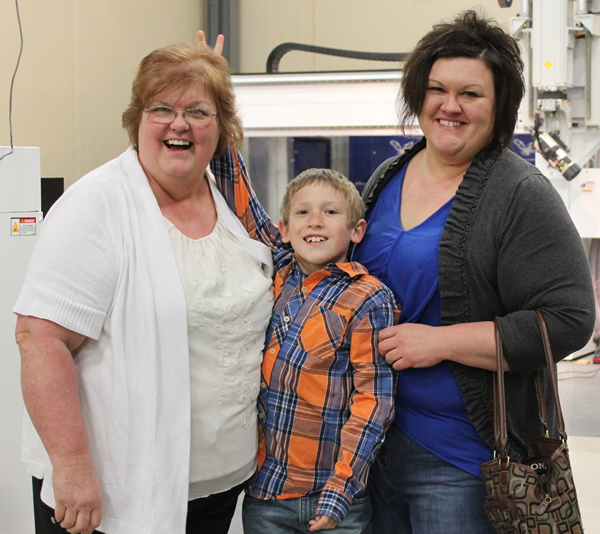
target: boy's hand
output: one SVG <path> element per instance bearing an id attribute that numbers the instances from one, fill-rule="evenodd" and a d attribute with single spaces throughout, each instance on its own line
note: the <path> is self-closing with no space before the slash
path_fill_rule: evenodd
<path id="1" fill-rule="evenodd" d="M 224 46 L 224 37 L 221 33 L 217 37 L 214 47 L 214 51 L 220 55 L 222 55 L 223 50 Z M 198 45 L 202 48 L 209 48 L 208 44 L 207 44 L 205 35 L 204 31 L 200 30 L 197 32 L 198 40 Z"/>
<path id="2" fill-rule="evenodd" d="M 308 530 L 313 531 L 337 528 L 338 525 L 336 521 L 332 518 L 328 516 L 324 515 L 317 515 L 315 520 L 309 521 L 310 529 Z"/>

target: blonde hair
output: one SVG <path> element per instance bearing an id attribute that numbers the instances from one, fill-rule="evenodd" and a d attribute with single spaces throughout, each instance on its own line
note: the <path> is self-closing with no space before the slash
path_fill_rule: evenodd
<path id="1" fill-rule="evenodd" d="M 131 101 L 122 116 L 122 126 L 126 129 L 133 147 L 138 150 L 138 132 L 142 114 L 151 104 L 153 99 L 159 94 L 169 90 L 184 89 L 197 84 L 214 100 L 218 117 L 220 136 L 215 155 L 222 155 L 230 144 L 240 146 L 243 138 L 242 126 L 235 107 L 235 97 L 231 81 L 229 65 L 225 59 L 211 49 L 195 45 L 182 44 L 169 46 L 155 50 L 149 54 L 141 61 L 132 85 Z"/>
<path id="2" fill-rule="evenodd" d="M 321 185 L 326 185 L 337 191 L 342 193 L 348 205 L 348 227 L 354 227 L 360 219 L 364 218 L 365 208 L 359 193 L 354 184 L 346 177 L 335 170 L 312 168 L 301 173 L 288 184 L 281 205 L 280 211 L 283 222 L 287 226 L 289 222 L 289 216 L 291 201 L 294 195 L 303 188 L 314 184 Z"/>

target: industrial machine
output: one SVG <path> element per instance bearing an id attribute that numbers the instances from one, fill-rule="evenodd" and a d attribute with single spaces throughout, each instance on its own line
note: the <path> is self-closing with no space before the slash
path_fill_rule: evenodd
<path id="1" fill-rule="evenodd" d="M 8 534 L 22 534 L 33 532 L 33 513 L 31 495 L 31 479 L 27 474 L 21 459 L 20 441 L 23 416 L 23 404 L 20 385 L 20 358 L 15 339 L 15 316 L 11 310 L 17 299 L 37 237 L 42 219 L 41 205 L 40 148 L 14 147 L 14 152 L 0 160 L 0 248 L 1 254 L 0 271 L 0 354 L 2 359 L 0 377 L 0 420 L 2 424 L 0 435 L 0 516 L 2 520 L 2 532 Z M 11 147 L 0 147 L 0 157 L 9 152 Z"/>
<path id="2" fill-rule="evenodd" d="M 527 159 L 531 158 L 552 182 L 561 195 L 580 233 L 583 238 L 600 238 L 600 171 L 597 160 L 600 147 L 600 0 L 522 0 L 519 16 L 511 19 L 510 32 L 522 45 L 527 93 L 521 107 L 520 119 L 513 148 Z M 404 149 L 413 140 L 398 134 L 396 107 L 401 70 L 351 73 L 279 74 L 275 62 L 286 51 L 307 51 L 361 58 L 364 53 L 354 53 L 288 43 L 277 47 L 269 57 L 267 70 L 276 74 L 234 76 L 234 84 L 247 138 L 247 158 L 254 180 L 259 196 L 271 215 L 277 216 L 277 207 L 286 183 L 297 171 L 294 164 L 303 151 L 296 147 L 307 139 L 329 141 L 329 162 L 360 184 L 367 176 L 353 177 L 354 160 L 365 156 L 359 151 L 351 151 L 356 139 L 386 138 L 389 150 L 380 152 L 371 167 Z M 415 125 L 404 125 L 416 135 L 420 133 Z M 509 7 L 512 1 L 498 0 L 501 7 Z M 401 61 L 405 54 L 397 54 L 391 59 Z M 315 142 L 308 147 L 315 152 Z M 534 143 L 538 150 L 534 159 Z"/>
<path id="3" fill-rule="evenodd" d="M 511 19 L 510 26 L 511 34 L 520 41 L 526 68 L 527 96 L 522 105 L 520 127 L 532 130 L 537 149 L 536 164 L 547 176 L 560 193 L 584 241 L 590 248 L 591 265 L 597 265 L 599 247 L 600 227 L 600 0 L 521 0 L 519 16 Z M 580 353 L 585 353 L 590 349 L 594 350 L 594 363 L 600 363 L 600 332 L 596 331 L 593 340 Z M 507 0 L 498 0 L 501 6 Z"/>
<path id="4" fill-rule="evenodd" d="M 528 93 L 522 104 L 520 126 L 533 132 L 538 152 L 536 164 L 551 180 L 561 194 L 580 233 L 583 238 L 600 238 L 600 173 L 598 157 L 600 146 L 600 0 L 522 0 L 519 16 L 511 18 L 510 32 L 520 42 L 526 67 L 525 73 Z"/>
<path id="5" fill-rule="evenodd" d="M 386 136 L 391 140 L 398 136 L 395 105 L 400 77 L 399 71 L 343 73 L 241 75 L 233 77 L 238 106 L 243 122 L 246 141 L 246 158 L 254 179 L 253 184 L 262 203 L 273 218 L 278 217 L 278 207 L 287 182 L 301 170 L 296 163 L 305 156 L 306 167 L 333 167 L 349 176 L 349 165 L 353 158 L 350 152 L 350 140 L 357 137 Z M 358 181 L 369 178 L 364 174 Z"/>

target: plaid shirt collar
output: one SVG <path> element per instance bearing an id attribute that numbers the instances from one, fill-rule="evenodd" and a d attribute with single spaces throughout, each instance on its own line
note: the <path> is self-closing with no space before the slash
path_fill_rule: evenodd
<path id="1" fill-rule="evenodd" d="M 288 265 L 287 269 L 284 268 L 284 274 L 296 277 L 301 281 L 306 281 L 305 285 L 310 289 L 314 288 L 317 284 L 327 276 L 338 275 L 346 275 L 352 278 L 369 274 L 367 269 L 361 264 L 356 262 L 334 263 L 327 264 L 324 268 L 309 275 L 305 274 L 301 269 L 297 261 L 295 253 L 291 257 L 292 261 Z"/>

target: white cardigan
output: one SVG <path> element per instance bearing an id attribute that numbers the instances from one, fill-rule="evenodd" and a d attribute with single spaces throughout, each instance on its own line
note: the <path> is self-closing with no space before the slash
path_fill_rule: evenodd
<path id="1" fill-rule="evenodd" d="M 168 232 L 161 212 L 134 150 L 130 148 L 119 157 L 88 174 L 70 187 L 48 214 L 30 264 L 20 296 L 14 308 L 15 313 L 47 319 L 88 337 L 75 356 L 82 408 L 93 458 L 103 486 L 103 518 L 99 530 L 108 534 L 184 534 L 186 522 L 190 449 L 190 403 L 186 303 Z M 51 463 L 27 415 L 24 423 L 23 458 L 31 475 L 43 479 L 42 500 L 51 507 L 55 507 Z M 239 221 L 213 186 L 213 195 L 219 211 L 232 231 L 247 243 L 259 260 L 272 269 L 271 254 L 267 247 L 250 239 Z"/>

